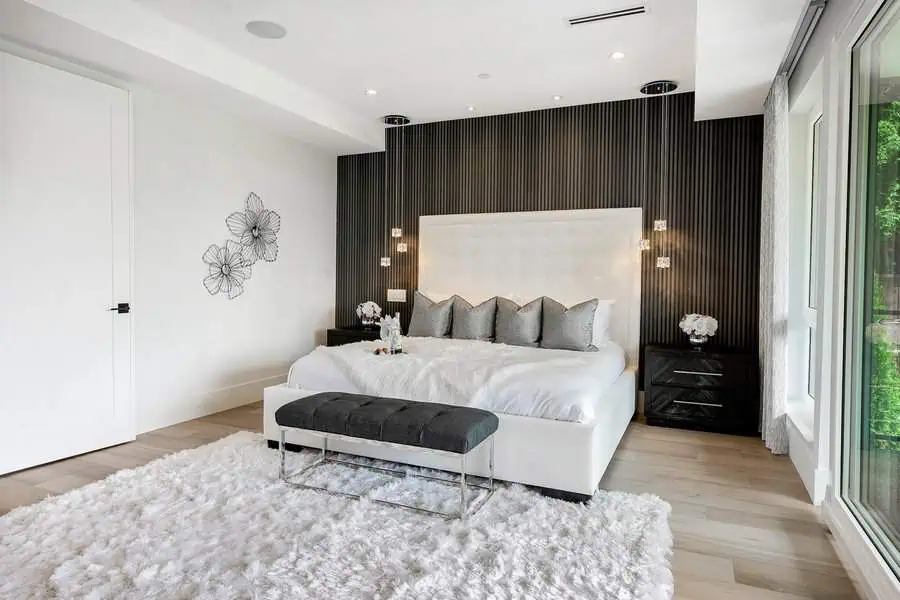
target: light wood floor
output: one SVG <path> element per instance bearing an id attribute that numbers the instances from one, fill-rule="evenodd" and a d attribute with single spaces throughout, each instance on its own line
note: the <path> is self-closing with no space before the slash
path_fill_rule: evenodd
<path id="1" fill-rule="evenodd" d="M 787 458 L 771 456 L 758 439 L 658 428 L 635 423 L 630 428 L 602 482 L 604 488 L 657 494 L 673 505 L 670 521 L 676 543 L 673 561 L 677 600 L 838 600 L 858 598 L 831 545 L 830 537 L 810 503 L 800 480 Z M 136 467 L 168 453 L 202 445 L 241 430 L 261 431 L 262 406 L 254 404 L 139 436 L 134 442 L 0 477 L 0 515 L 22 505 L 98 480 L 122 468 Z"/>

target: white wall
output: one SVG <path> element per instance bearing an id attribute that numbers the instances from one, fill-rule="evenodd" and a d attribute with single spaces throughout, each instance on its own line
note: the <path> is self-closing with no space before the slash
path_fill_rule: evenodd
<path id="1" fill-rule="evenodd" d="M 319 151 L 206 106 L 196 106 L 172 97 L 141 89 L 133 90 L 134 234 L 133 300 L 136 425 L 139 433 L 262 399 L 262 387 L 283 380 L 291 361 L 312 349 L 333 321 L 335 278 L 336 162 L 333 153 Z M 222 294 L 211 297 L 201 283 L 208 270 L 200 257 L 211 243 L 222 245 L 230 235 L 224 220 L 231 212 L 239 211 L 250 191 L 257 193 L 267 207 L 281 214 L 278 261 L 257 264 L 242 296 L 230 301 Z"/>

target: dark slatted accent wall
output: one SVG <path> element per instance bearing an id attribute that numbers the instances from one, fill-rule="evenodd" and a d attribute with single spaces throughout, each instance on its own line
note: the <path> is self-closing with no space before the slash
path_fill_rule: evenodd
<path id="1" fill-rule="evenodd" d="M 665 98 L 643 99 L 409 126 L 388 131 L 387 152 L 338 157 L 338 190 L 336 325 L 355 324 L 355 305 L 370 298 L 392 312 L 399 309 L 407 323 L 412 304 L 386 304 L 386 288 L 407 288 L 410 302 L 417 283 L 416 240 L 419 215 L 643 206 L 646 230 L 655 248 L 644 254 L 642 281 L 642 343 L 684 343 L 684 337 L 676 325 L 684 312 L 700 312 L 715 315 L 721 324 L 715 344 L 753 350 L 757 348 L 759 227 L 762 144 L 762 117 L 693 122 L 693 94 L 679 94 Z M 410 253 L 398 254 L 387 232 L 396 221 L 402 226 Z M 671 146 L 667 159 L 660 151 L 663 103 L 669 101 L 668 135 Z M 671 269 L 657 269 L 654 262 L 662 247 L 671 258 Z M 653 218 L 667 218 L 670 230 L 664 233 L 651 232 Z M 383 269 L 378 262 L 389 246 L 393 266 Z M 658 174 L 666 169 L 668 202 Z"/>

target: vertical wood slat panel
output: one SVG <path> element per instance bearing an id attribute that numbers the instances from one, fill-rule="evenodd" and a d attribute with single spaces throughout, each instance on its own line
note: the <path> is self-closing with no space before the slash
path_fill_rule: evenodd
<path id="1" fill-rule="evenodd" d="M 663 163 L 660 154 L 663 98 L 651 98 L 408 126 L 387 130 L 387 152 L 338 157 L 336 325 L 356 323 L 355 305 L 370 298 L 392 312 L 399 310 L 406 326 L 412 305 L 386 303 L 387 287 L 407 288 L 410 302 L 417 283 L 417 239 L 419 215 L 643 206 L 645 231 L 653 246 L 642 261 L 642 343 L 684 343 L 677 322 L 686 311 L 714 314 L 721 324 L 715 343 L 753 351 L 757 350 L 758 274 L 762 145 L 762 117 L 756 116 L 694 123 L 693 93 L 669 96 L 668 208 L 663 206 L 659 176 Z M 388 238 L 402 184 L 403 211 L 398 219 L 410 251 L 405 255 L 396 252 L 396 241 Z M 668 219 L 669 232 L 652 233 L 652 221 L 660 216 Z M 655 257 L 664 252 L 671 257 L 672 269 L 655 269 Z M 389 269 L 378 266 L 387 246 L 393 263 Z"/>

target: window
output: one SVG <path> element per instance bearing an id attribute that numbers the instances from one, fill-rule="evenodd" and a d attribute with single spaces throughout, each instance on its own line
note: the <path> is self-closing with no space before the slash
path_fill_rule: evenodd
<path id="1" fill-rule="evenodd" d="M 816 409 L 815 401 L 819 370 L 817 356 L 819 341 L 817 326 L 820 291 L 822 219 L 821 169 L 823 124 L 821 70 L 821 65 L 817 76 L 813 76 L 792 104 L 790 119 L 790 229 L 792 233 L 789 245 L 788 320 L 789 383 L 788 398 L 788 413 L 791 420 L 808 441 L 813 441 Z"/>
<path id="2" fill-rule="evenodd" d="M 900 62 L 896 61 L 900 40 L 900 2 L 888 2 L 854 47 L 852 65 L 851 162 L 850 210 L 848 228 L 847 301 L 845 329 L 845 369 L 842 496 L 868 536 L 894 570 L 900 576 Z"/>
<path id="3" fill-rule="evenodd" d="M 808 331 L 806 353 L 806 395 L 814 401 L 816 397 L 815 386 L 818 379 L 818 370 L 816 358 L 816 348 L 818 341 L 816 334 L 818 299 L 820 292 L 818 284 L 821 267 L 821 224 L 819 218 L 821 212 L 820 175 L 822 117 L 820 112 L 810 126 L 809 138 L 808 195 L 806 250 L 805 254 L 806 284 L 806 306 L 803 312 L 806 327 Z"/>

